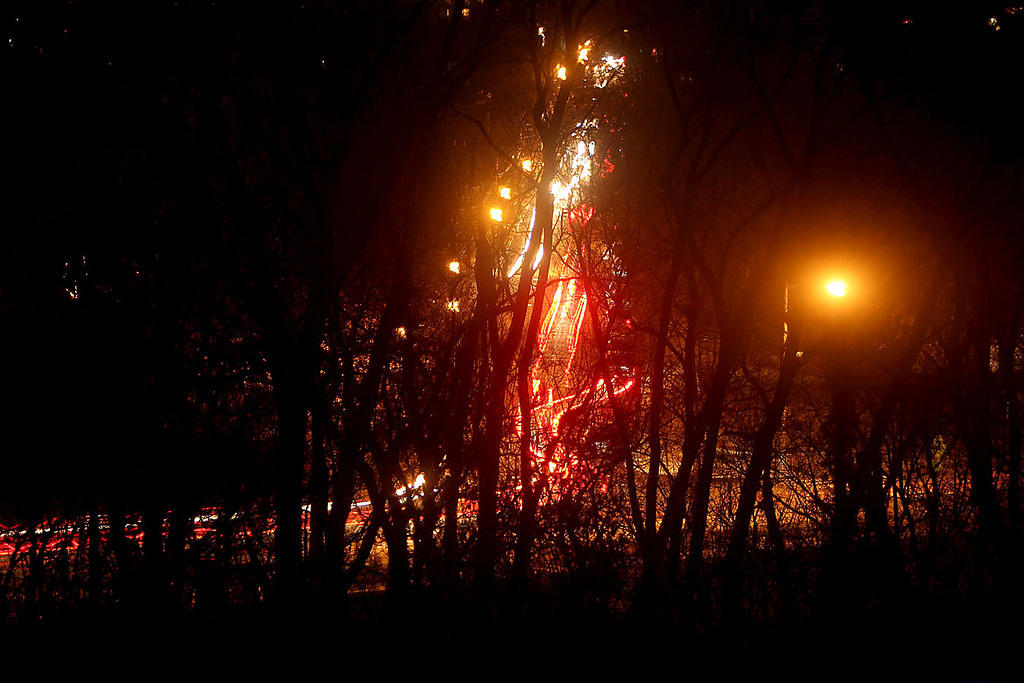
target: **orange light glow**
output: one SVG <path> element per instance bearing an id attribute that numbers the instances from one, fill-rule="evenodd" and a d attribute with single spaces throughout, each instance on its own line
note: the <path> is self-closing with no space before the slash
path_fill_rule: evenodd
<path id="1" fill-rule="evenodd" d="M 536 208 L 532 212 L 528 235 L 524 243 L 523 248 L 516 260 L 508 272 L 508 277 L 512 277 L 519 269 L 522 265 L 526 255 L 530 242 L 536 219 Z"/>
<path id="2" fill-rule="evenodd" d="M 832 280 L 826 284 L 826 291 L 832 296 L 837 298 L 846 296 L 847 292 L 847 283 L 841 280 Z"/>
<path id="3" fill-rule="evenodd" d="M 496 207 L 492 207 L 489 212 L 490 217 L 492 221 L 499 222 L 503 222 L 503 209 Z"/>
<path id="4" fill-rule="evenodd" d="M 515 489 L 520 495 L 531 479 L 541 505 L 551 504 L 596 482 L 606 490 L 605 476 L 583 454 L 608 445 L 594 440 L 583 414 L 596 410 L 602 419 L 609 419 L 608 409 L 618 410 L 618 398 L 642 385 L 627 365 L 617 365 L 605 379 L 582 383 L 590 357 L 587 348 L 587 319 L 609 309 L 611 292 L 588 292 L 576 270 L 573 255 L 558 248 L 561 231 L 583 231 L 594 216 L 594 207 L 585 202 L 595 175 L 606 176 L 612 166 L 598 140 L 598 119 L 583 121 L 566 140 L 554 174 L 537 190 L 551 192 L 552 204 L 549 228 L 555 233 L 552 242 L 536 243 L 534 231 L 538 208 L 534 207 L 528 222 L 526 214 L 505 215 L 502 222 L 510 228 L 511 267 L 507 269 L 508 278 L 529 269 L 535 272 L 543 260 L 547 262 L 547 284 L 534 301 L 541 309 L 534 350 L 529 362 L 529 396 L 521 395 L 514 428 L 532 456 L 532 474 Z M 595 87 L 603 87 L 622 74 L 625 58 L 595 52 L 590 40 L 577 45 L 577 61 L 571 61 L 571 53 L 564 55 L 567 62 L 556 66 L 552 74 L 558 80 L 568 80 L 570 65 Z M 517 157 L 522 171 L 533 173 L 532 159 Z M 500 185 L 496 188 L 502 200 L 511 200 L 511 189 Z M 531 192 L 521 198 L 524 203 L 535 193 Z M 511 204 L 499 205 L 511 210 Z M 624 326 L 629 330 L 632 319 Z"/>
<path id="5" fill-rule="evenodd" d="M 585 63 L 589 59 L 589 55 L 591 48 L 591 41 L 587 40 L 579 49 L 578 54 L 578 61 L 581 63 Z"/>
<path id="6" fill-rule="evenodd" d="M 454 260 L 448 263 L 448 268 L 451 272 L 456 274 L 460 274 L 461 266 L 460 262 Z"/>
<path id="7" fill-rule="evenodd" d="M 416 477 L 413 483 L 408 487 L 403 486 L 396 489 L 395 494 L 400 497 L 404 496 L 407 492 L 414 491 L 423 487 L 425 480 L 424 474 L 420 473 Z"/>
<path id="8" fill-rule="evenodd" d="M 564 202 L 569 196 L 571 191 L 571 186 L 565 185 L 557 180 L 552 182 L 550 189 L 556 200 Z"/>

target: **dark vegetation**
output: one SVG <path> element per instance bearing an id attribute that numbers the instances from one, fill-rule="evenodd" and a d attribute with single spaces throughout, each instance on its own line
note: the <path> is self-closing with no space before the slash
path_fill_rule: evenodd
<path id="1" fill-rule="evenodd" d="M 0 466 L 0 617 L 17 637 L 69 640 L 89 631 L 133 636 L 141 623 L 171 639 L 221 637 L 243 649 L 262 639 L 389 649 L 396 633 L 440 658 L 512 644 L 527 657 L 538 639 L 566 649 L 649 653 L 663 647 L 721 662 L 737 651 L 766 662 L 798 644 L 840 675 L 828 653 L 897 650 L 906 666 L 953 675 L 983 662 L 1004 673 L 1020 634 L 1022 386 L 1022 112 L 1016 98 L 1024 8 L 968 3 L 945 11 L 926 3 L 534 2 L 233 2 L 89 3 L 74 1 L 5 7 L 8 195 L 0 274 L 4 398 Z M 824 283 L 844 280 L 846 297 L 827 296 Z"/>

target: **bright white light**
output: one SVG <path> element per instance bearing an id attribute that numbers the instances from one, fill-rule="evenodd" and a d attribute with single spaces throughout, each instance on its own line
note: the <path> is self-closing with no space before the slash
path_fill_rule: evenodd
<path id="1" fill-rule="evenodd" d="M 550 190 L 551 192 L 557 200 L 563 201 L 568 198 L 571 190 L 571 187 L 564 184 L 557 180 L 552 183 Z"/>
<path id="2" fill-rule="evenodd" d="M 536 270 L 540 263 L 544 253 L 544 249 L 543 245 L 539 245 L 537 254 L 534 261 L 532 265 L 532 270 Z"/>
<path id="3" fill-rule="evenodd" d="M 847 292 L 847 286 L 845 282 L 841 280 L 833 280 L 826 284 L 826 289 L 829 294 L 834 297 L 844 297 Z"/>

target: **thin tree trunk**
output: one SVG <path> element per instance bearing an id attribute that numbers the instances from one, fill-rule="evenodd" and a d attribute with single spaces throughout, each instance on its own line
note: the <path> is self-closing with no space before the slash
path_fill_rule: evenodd
<path id="1" fill-rule="evenodd" d="M 102 600 L 103 576 L 101 564 L 102 558 L 100 544 L 99 513 L 95 510 L 90 513 L 87 528 L 87 536 L 88 550 L 87 554 L 88 574 L 88 593 L 90 602 L 94 605 L 100 604 Z"/>
<path id="2" fill-rule="evenodd" d="M 151 607 L 160 602 L 160 598 L 163 591 L 163 573 L 164 565 L 162 532 L 164 513 L 164 508 L 160 497 L 151 492 L 144 509 L 143 522 L 143 582 L 142 587 L 144 594 L 140 598 Z"/>
<path id="3" fill-rule="evenodd" d="M 475 315 L 467 331 L 466 343 L 460 350 L 456 363 L 455 377 L 454 408 L 451 412 L 451 419 L 446 426 L 445 439 L 447 444 L 448 476 L 442 488 L 442 505 L 444 512 L 444 553 L 445 581 L 449 590 L 453 592 L 458 580 L 459 532 L 458 507 L 460 488 L 463 480 L 465 459 L 464 428 L 469 404 L 474 367 L 478 346 L 485 345 L 486 333 L 479 316 Z"/>
<path id="4" fill-rule="evenodd" d="M 1019 533 L 1021 518 L 1021 463 L 1022 433 L 1018 392 L 1015 374 L 1015 359 L 1019 330 L 1016 313 L 1015 318 L 999 341 L 999 370 L 1002 382 L 1003 398 L 1006 412 L 1007 432 L 1008 487 L 1007 491 L 1008 525 L 1015 533 Z"/>
<path id="5" fill-rule="evenodd" d="M 998 539 L 998 512 L 995 498 L 992 471 L 992 457 L 991 424 L 989 413 L 992 397 L 988 337 L 980 330 L 974 333 L 970 363 L 974 390 L 970 395 L 970 405 L 966 406 L 965 445 L 971 481 L 971 499 L 978 517 L 978 537 L 976 545 L 976 560 L 978 569 L 977 586 L 987 585 L 986 573 L 991 567 L 991 553 Z"/>
<path id="6" fill-rule="evenodd" d="M 664 378 L 666 354 L 672 311 L 679 280 L 681 276 L 683 254 L 677 248 L 673 253 L 669 271 L 662 295 L 659 312 L 658 324 L 651 367 L 649 416 L 648 421 L 648 442 L 650 453 L 650 459 L 645 489 L 644 524 L 644 539 L 642 545 L 646 564 L 650 564 L 655 558 L 656 551 L 655 532 L 657 528 L 657 514 L 658 488 L 662 462 L 661 422 L 665 398 Z"/>
<path id="7" fill-rule="evenodd" d="M 762 490 L 762 501 L 767 519 L 770 539 L 776 548 L 782 548 L 783 542 L 775 514 L 774 501 L 770 480 L 771 463 L 774 458 L 774 439 L 779 430 L 792 387 L 800 364 L 796 354 L 799 347 L 799 328 L 794 326 L 790 333 L 772 400 L 761 425 L 754 439 L 752 454 L 744 474 L 734 523 L 730 536 L 725 566 L 725 591 L 730 615 L 737 612 L 742 584 L 740 571 L 758 488 Z M 782 565 L 785 555 L 784 549 L 776 551 L 781 596 L 785 571 Z"/>
<path id="8" fill-rule="evenodd" d="M 667 534 L 668 542 L 668 565 L 671 575 L 675 575 L 681 555 L 683 530 L 690 479 L 693 467 L 699 457 L 701 444 L 706 432 L 705 411 L 698 413 L 696 409 L 697 391 L 697 376 L 696 357 L 700 312 L 697 302 L 697 289 L 695 273 L 691 267 L 686 272 L 690 300 L 687 315 L 687 327 L 684 339 L 683 369 L 684 373 L 684 410 L 685 426 L 682 462 L 675 475 L 666 505 L 661 534 L 662 540 Z"/>
<path id="9" fill-rule="evenodd" d="M 617 388 L 613 386 L 612 378 L 608 362 L 608 340 L 601 327 L 597 306 L 588 306 L 587 314 L 590 319 L 592 333 L 597 351 L 596 360 L 600 377 L 607 389 L 623 461 L 625 465 L 627 492 L 631 520 L 635 537 L 639 541 L 643 542 L 644 520 L 640 505 L 635 476 L 635 461 L 623 409 L 616 394 Z M 580 249 L 578 258 L 584 269 L 583 283 L 588 301 L 597 301 L 597 292 L 593 287 L 587 266 L 588 262 Z"/>
<path id="10" fill-rule="evenodd" d="M 517 393 L 519 401 L 521 433 L 520 446 L 520 477 L 522 488 L 522 506 L 516 543 L 513 581 L 522 588 L 529 578 L 531 554 L 536 528 L 536 514 L 539 497 L 532 482 L 533 476 L 532 389 L 531 372 L 544 305 L 553 244 L 553 196 L 548 192 L 538 192 L 535 230 L 541 230 L 543 254 L 539 267 L 530 317 L 519 357 L 519 365 L 517 369 Z M 553 168 L 557 161 L 557 156 L 545 160 L 545 168 L 549 163 Z M 551 183 L 543 178 L 539 187 L 546 187 Z"/>
<path id="11" fill-rule="evenodd" d="M 740 562 L 748 533 L 758 487 L 765 473 L 769 470 L 774 453 L 773 442 L 781 424 L 783 414 L 800 364 L 796 354 L 798 347 L 797 331 L 793 329 L 785 352 L 781 369 L 772 400 L 761 426 L 754 438 L 752 455 L 744 474 L 735 521 L 730 538 L 728 554 L 728 564 Z"/>
<path id="12" fill-rule="evenodd" d="M 766 519 L 768 534 L 774 552 L 782 617 L 787 617 L 791 615 L 793 607 L 793 602 L 788 559 L 784 539 L 776 512 L 771 471 L 770 466 L 764 469 L 762 480 L 762 504 Z"/>
<path id="13" fill-rule="evenodd" d="M 131 571 L 130 562 L 125 542 L 124 525 L 124 514 L 122 504 L 115 498 L 111 503 L 108 509 L 108 526 L 110 553 L 113 557 L 115 565 L 112 569 L 111 585 L 113 596 L 115 601 L 124 599 L 124 591 L 127 578 Z"/>
<path id="14" fill-rule="evenodd" d="M 216 610 L 222 609 L 227 604 L 228 588 L 228 582 L 230 578 L 233 552 L 233 525 L 231 517 L 233 511 L 225 500 L 217 515 L 213 574 L 215 579 L 210 582 L 211 595 L 208 606 Z"/>
<path id="15" fill-rule="evenodd" d="M 293 605 L 297 595 L 299 561 L 301 556 L 300 535 L 301 521 L 300 490 L 303 473 L 306 429 L 306 412 L 301 400 L 302 392 L 298 389 L 297 380 L 288 377 L 292 370 L 282 368 L 288 361 L 280 358 L 275 369 L 275 398 L 278 416 L 279 444 L 276 462 L 277 477 L 275 538 L 277 599 L 282 606 Z"/>
<path id="16" fill-rule="evenodd" d="M 167 542 L 167 578 L 171 584 L 172 594 L 175 604 L 179 605 L 183 602 L 186 573 L 185 545 L 190 511 L 183 502 L 178 502 L 173 506 L 170 518 L 171 522 Z"/>
<path id="17" fill-rule="evenodd" d="M 312 398 L 311 423 L 311 431 L 312 439 L 310 480 L 309 484 L 310 494 L 310 515 L 309 558 L 321 573 L 330 572 L 329 568 L 323 566 L 327 539 L 328 515 L 328 473 L 327 458 L 328 422 L 327 407 L 324 399 L 319 393 Z"/>
<path id="18" fill-rule="evenodd" d="M 704 444 L 704 452 L 695 487 L 693 504 L 690 516 L 690 542 L 686 568 L 687 582 L 693 590 L 700 584 L 707 525 L 707 518 L 709 507 L 714 465 L 717 458 L 717 448 L 721 418 L 721 406 L 719 405 L 709 423 Z"/>
<path id="19" fill-rule="evenodd" d="M 329 514 L 328 527 L 326 531 L 327 565 L 326 579 L 328 587 L 327 591 L 330 599 L 339 599 L 338 590 L 343 588 L 337 580 L 342 572 L 345 558 L 346 536 L 346 527 L 355 492 L 356 463 L 361 457 L 356 450 L 350 429 L 346 429 L 344 434 L 337 439 L 337 458 L 331 478 L 332 507 Z M 342 397 L 344 410 L 347 415 L 355 415 L 355 395 L 356 388 L 354 362 L 351 352 L 346 350 L 342 355 Z"/>
<path id="20" fill-rule="evenodd" d="M 406 512 L 394 495 L 388 497 L 392 509 L 388 516 L 384 529 L 388 555 L 388 582 L 390 597 L 399 601 L 403 599 L 408 590 L 410 579 Z"/>

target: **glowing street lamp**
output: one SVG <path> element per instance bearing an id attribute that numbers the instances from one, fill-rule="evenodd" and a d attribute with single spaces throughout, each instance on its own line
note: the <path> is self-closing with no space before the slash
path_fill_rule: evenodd
<path id="1" fill-rule="evenodd" d="M 838 298 L 846 296 L 847 292 L 847 285 L 845 281 L 841 280 L 832 280 L 826 284 L 825 288 L 829 295 Z"/>
<path id="2" fill-rule="evenodd" d="M 459 261 L 451 261 L 448 265 L 448 269 L 455 274 L 459 274 L 461 269 L 461 265 Z"/>
<path id="3" fill-rule="evenodd" d="M 492 207 L 489 212 L 490 217 L 492 221 L 501 223 L 503 220 L 503 212 L 501 208 L 497 207 Z"/>
<path id="4" fill-rule="evenodd" d="M 499 189 L 499 195 L 502 199 L 511 200 L 511 187 L 504 186 Z"/>

